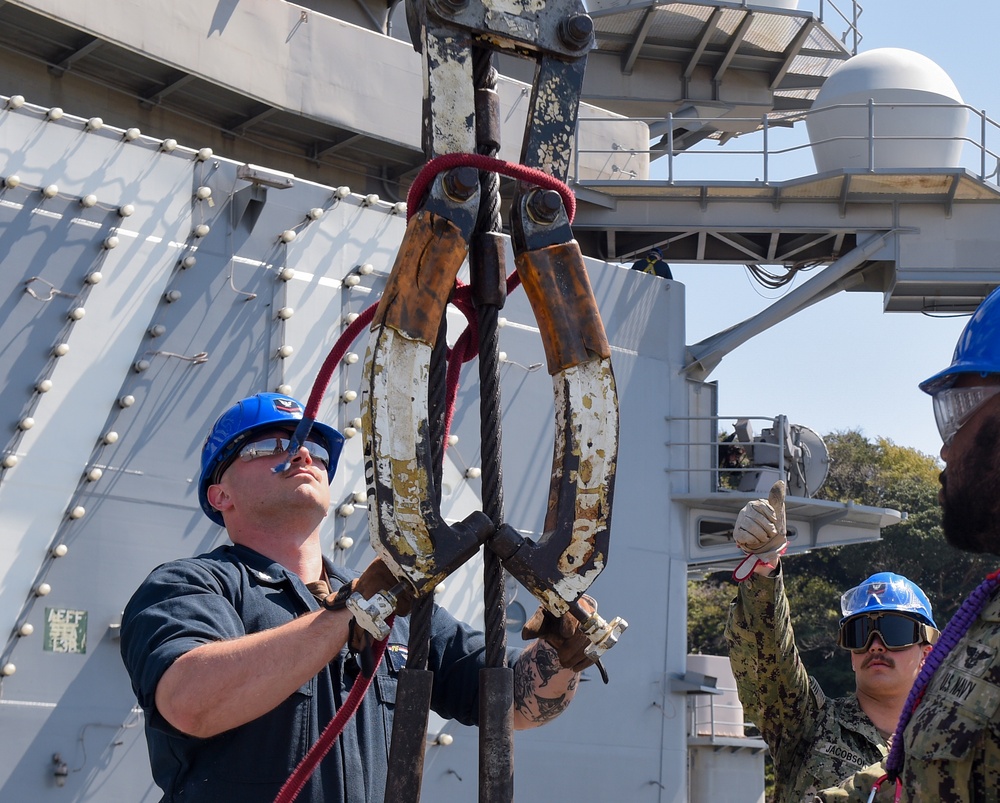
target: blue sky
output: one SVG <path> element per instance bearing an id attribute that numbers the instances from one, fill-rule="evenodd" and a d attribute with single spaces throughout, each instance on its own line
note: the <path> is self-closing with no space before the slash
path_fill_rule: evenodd
<path id="1" fill-rule="evenodd" d="M 966 318 L 933 318 L 915 313 L 883 313 L 880 293 L 840 293 L 794 316 L 731 352 L 709 378 L 719 382 L 719 415 L 787 415 L 792 423 L 806 425 L 820 434 L 857 428 L 870 438 L 883 437 L 936 456 L 940 445 L 929 398 L 918 390 L 917 383 L 947 365 Z M 990 62 L 991 35 L 1000 29 L 1000 3 L 977 0 L 955 0 L 947 4 L 925 0 L 869 0 L 859 23 L 864 38 L 860 51 L 897 46 L 919 52 L 936 62 L 953 80 L 966 103 L 1000 120 L 1000 93 Z M 674 265 L 673 276 L 687 286 L 687 343 L 693 343 L 757 312 L 787 291 L 768 291 L 751 280 L 743 266 Z M 799 0 L 800 9 L 818 9 L 818 0 Z M 811 158 L 806 168 L 775 179 L 813 172 Z M 804 124 L 797 125 L 794 136 L 806 140 Z M 792 287 L 814 276 L 812 271 Z M 746 181 L 757 176 L 736 176 Z"/>

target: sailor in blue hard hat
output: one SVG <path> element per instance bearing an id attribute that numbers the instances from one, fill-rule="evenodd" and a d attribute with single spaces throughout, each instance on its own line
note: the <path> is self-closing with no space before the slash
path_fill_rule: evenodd
<path id="1" fill-rule="evenodd" d="M 224 524 L 223 510 L 232 509 L 232 502 L 221 480 L 228 469 L 239 460 L 245 463 L 259 456 L 285 453 L 290 438 L 303 416 L 303 406 L 298 400 L 276 393 L 261 393 L 238 401 L 215 422 L 202 449 L 202 465 L 198 491 L 201 508 L 211 520 L 220 525 Z M 322 422 L 313 422 L 307 442 L 290 459 L 300 464 L 308 463 L 316 469 L 298 471 L 300 477 L 303 472 L 317 474 L 321 470 L 331 482 L 335 474 L 345 436 Z M 325 495 L 329 496 L 329 487 L 327 483 Z"/>
<path id="2" fill-rule="evenodd" d="M 954 546 L 968 551 L 1000 554 L 1000 396 L 1000 287 L 985 299 L 972 316 L 959 339 L 949 366 L 921 383 L 920 388 L 932 396 L 935 417 L 943 443 L 941 453 L 947 468 L 940 474 L 941 490 L 939 497 L 943 513 L 942 523 L 946 539 Z"/>
<path id="3" fill-rule="evenodd" d="M 907 692 L 921 665 L 940 635 L 934 620 L 930 601 L 920 587 L 904 576 L 888 572 L 881 572 L 872 575 L 862 583 L 843 594 L 841 600 L 842 617 L 837 645 L 851 651 L 853 668 L 856 674 L 859 694 L 871 694 L 887 686 L 891 688 L 902 685 Z M 889 674 L 901 665 L 902 671 L 897 675 Z"/>
<path id="4" fill-rule="evenodd" d="M 400 584 L 389 568 L 377 557 L 361 572 L 323 554 L 321 531 L 331 503 L 330 481 L 335 475 L 344 437 L 331 427 L 315 421 L 302 441 L 304 410 L 300 401 L 277 393 L 258 393 L 235 403 L 218 418 L 204 444 L 198 488 L 200 507 L 213 522 L 224 525 L 230 541 L 204 554 L 166 562 L 153 570 L 125 606 L 120 633 L 120 651 L 144 716 L 152 776 L 167 801 L 268 803 L 280 797 L 286 781 L 328 724 L 339 720 L 342 736 L 303 787 L 298 799 L 334 803 L 379 803 L 386 798 L 388 751 L 392 737 L 397 687 L 408 656 L 410 594 L 400 593 L 382 657 L 346 605 L 353 593 L 369 599 Z M 516 682 L 510 717 L 514 729 L 532 728 L 558 716 L 576 693 L 590 640 L 573 617 L 545 620 L 536 613 L 538 638 L 521 650 L 506 651 Z M 470 727 L 479 721 L 478 680 L 487 658 L 485 636 L 431 602 L 424 623 L 429 644 L 424 656 L 433 711 Z"/>
<path id="5" fill-rule="evenodd" d="M 960 801 L 996 800 L 1000 782 L 1000 657 L 1000 571 L 992 571 L 968 597 L 952 617 L 914 683 L 895 730 L 886 760 L 863 769 L 837 788 L 824 790 L 817 798 L 825 803 L 851 800 Z M 951 364 L 921 383 L 920 388 L 932 396 L 935 416 L 942 439 L 941 456 L 947 466 L 940 476 L 944 535 L 951 544 L 967 551 L 1000 554 L 1000 288 L 986 298 L 968 321 L 955 349 Z M 884 578 L 874 577 L 867 582 L 881 587 L 860 590 L 844 606 L 858 604 L 875 619 L 880 615 L 875 600 L 893 596 Z M 865 635 L 864 624 L 842 636 L 859 643 Z M 920 604 L 909 607 L 910 616 L 920 620 Z M 905 635 L 905 622 L 898 635 Z"/>

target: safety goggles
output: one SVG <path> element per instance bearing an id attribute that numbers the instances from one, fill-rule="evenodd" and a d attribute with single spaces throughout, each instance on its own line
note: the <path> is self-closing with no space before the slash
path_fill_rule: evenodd
<path id="1" fill-rule="evenodd" d="M 933 395 L 933 406 L 936 422 L 944 445 L 948 445 L 958 431 L 985 402 L 1000 392 L 1000 384 L 994 385 L 959 387 L 954 387 L 939 391 Z"/>
<path id="2" fill-rule="evenodd" d="M 868 650 L 875 635 L 878 635 L 884 646 L 889 650 L 901 650 L 913 645 L 925 643 L 934 644 L 940 635 L 936 629 L 902 614 L 890 612 L 884 612 L 875 614 L 863 614 L 847 620 L 841 626 L 837 645 L 855 652 L 862 652 Z"/>
<path id="3" fill-rule="evenodd" d="M 287 451 L 291 436 L 272 436 L 251 441 L 245 444 L 238 450 L 237 455 L 239 459 L 245 462 L 249 462 L 257 458 L 278 455 Z M 330 464 L 330 454 L 325 446 L 311 438 L 307 438 L 303 444 L 313 461 L 321 464 L 324 468 L 328 468 Z"/>

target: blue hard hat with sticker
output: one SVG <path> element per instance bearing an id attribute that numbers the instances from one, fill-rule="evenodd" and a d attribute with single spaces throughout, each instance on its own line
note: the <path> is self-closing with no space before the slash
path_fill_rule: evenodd
<path id="1" fill-rule="evenodd" d="M 260 393 L 239 401 L 226 411 L 214 424 L 202 448 L 199 499 L 202 510 L 215 524 L 224 525 L 223 517 L 207 500 L 207 490 L 235 458 L 241 446 L 257 434 L 278 427 L 287 426 L 293 430 L 303 417 L 304 407 L 297 399 L 275 393 Z M 323 441 L 330 456 L 327 476 L 332 483 L 345 437 L 333 427 L 314 421 L 309 435 Z"/>
<path id="2" fill-rule="evenodd" d="M 841 624 L 852 616 L 888 611 L 906 614 L 936 629 L 930 601 L 919 587 L 906 577 L 889 572 L 880 572 L 872 575 L 861 584 L 842 594 L 841 603 L 843 617 Z"/>

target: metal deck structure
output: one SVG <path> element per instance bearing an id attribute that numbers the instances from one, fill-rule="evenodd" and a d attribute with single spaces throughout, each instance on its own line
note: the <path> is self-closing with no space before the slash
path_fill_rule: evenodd
<path id="1" fill-rule="evenodd" d="M 405 188 L 420 165 L 420 64 L 409 43 L 400 3 L 388 9 L 360 0 L 233 0 L 165 5 L 145 0 L 14 0 L 0 4 L 0 249 L 4 253 L 0 446 L 0 704 L 0 800 L 154 801 L 141 720 L 118 655 L 117 629 L 122 606 L 145 574 L 159 562 L 209 549 L 225 536 L 201 514 L 193 487 L 204 429 L 235 397 L 275 388 L 304 398 L 326 353 L 350 319 L 379 297 L 403 230 Z M 742 734 L 720 665 L 687 660 L 686 583 L 693 573 L 736 564 L 741 555 L 725 532 L 751 493 L 720 482 L 719 433 L 732 414 L 771 417 L 781 410 L 720 412 L 711 371 L 739 342 L 841 289 L 880 292 L 889 310 L 967 309 L 998 283 L 993 121 L 974 116 L 967 163 L 958 168 L 782 172 L 770 148 L 748 149 L 749 173 L 723 168 L 690 175 L 707 151 L 730 153 L 758 137 L 770 146 L 806 115 L 826 77 L 858 48 L 857 4 L 818 2 L 811 9 L 692 0 L 592 8 L 599 43 L 588 68 L 573 184 L 580 206 L 575 224 L 610 341 L 622 405 L 620 458 L 609 567 L 593 589 L 603 607 L 628 617 L 631 629 L 607 659 L 612 686 L 588 681 L 570 710 L 554 724 L 517 736 L 517 799 L 534 800 L 551 787 L 582 803 L 758 802 L 763 794 L 761 742 Z M 510 296 L 501 335 L 508 520 L 528 536 L 542 528 L 552 439 L 551 393 L 537 328 L 523 294 Z M 685 343 L 685 287 L 628 270 L 619 263 L 668 242 L 671 261 L 826 266 L 766 313 L 700 344 Z M 369 558 L 360 437 L 348 438 L 323 539 L 330 556 L 347 566 L 365 566 Z M 798 498 L 789 501 L 795 550 L 873 539 L 902 513 Z M 424 780 L 427 800 L 473 800 L 478 746 L 472 730 L 432 718 Z M 480 506 L 474 381 L 465 379 L 444 471 L 443 512 L 451 521 Z M 358 430 L 359 344 L 337 370 L 321 414 L 348 435 Z M 507 158 L 519 147 L 526 89 L 519 63 L 504 64 L 500 89 Z M 459 617 L 480 622 L 478 566 L 468 565 L 449 578 L 437 599 Z M 511 587 L 511 624 L 533 611 L 531 595 Z M 736 722 L 718 729 L 715 711 Z"/>

